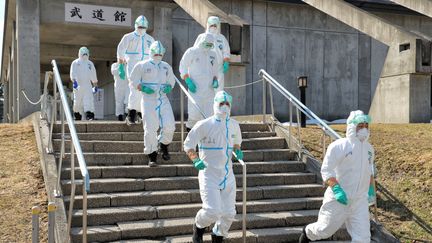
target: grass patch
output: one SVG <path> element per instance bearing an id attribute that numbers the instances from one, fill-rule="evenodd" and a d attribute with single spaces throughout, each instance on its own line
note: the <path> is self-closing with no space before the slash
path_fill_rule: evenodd
<path id="1" fill-rule="evenodd" d="M 47 242 L 47 198 L 39 158 L 35 137 L 32 124 L 0 124 L 0 207 L 1 211 L 0 218 L 0 242 L 31 242 L 31 208 L 36 205 L 40 206 L 42 210 L 41 214 L 40 233 L 40 242 Z"/>
<path id="2" fill-rule="evenodd" d="M 370 126 L 371 136 L 369 140 L 375 149 L 376 155 L 375 160 L 378 172 L 377 181 L 382 185 L 429 225 L 432 225 L 432 124 L 373 124 Z M 412 240 L 432 241 L 432 236 L 420 227 L 413 221 L 407 212 L 379 193 L 378 195 L 379 217 L 379 221 L 389 230 L 404 242 L 416 242 Z M 304 145 L 316 158 L 322 159 L 322 131 L 318 128 L 313 126 L 301 129 L 301 134 Z M 344 137 L 346 125 L 331 125 L 333 129 Z M 330 138 L 327 138 L 327 147 L 330 142 Z"/>

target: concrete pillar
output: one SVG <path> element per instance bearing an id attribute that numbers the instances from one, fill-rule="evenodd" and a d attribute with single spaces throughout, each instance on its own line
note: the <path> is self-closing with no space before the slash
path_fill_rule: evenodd
<path id="1" fill-rule="evenodd" d="M 166 49 L 166 52 L 164 56 L 164 61 L 172 65 L 173 48 L 172 27 L 172 12 L 171 8 L 156 6 L 154 8 L 154 36 L 155 40 L 160 40 Z"/>
<path id="2" fill-rule="evenodd" d="M 11 50 L 11 89 L 12 93 L 11 98 L 12 98 L 11 115 L 11 122 L 16 124 L 17 120 L 17 109 L 18 111 L 17 104 L 17 64 L 16 57 L 17 53 L 16 48 L 16 22 L 14 22 L 13 25 L 12 45 Z"/>
<path id="3" fill-rule="evenodd" d="M 8 114 L 7 120 L 4 121 L 10 123 L 12 122 L 12 109 L 13 97 L 12 93 L 13 91 L 12 78 L 11 74 L 12 76 L 11 70 L 12 72 L 11 52 L 11 49 L 9 46 L 9 56 L 7 74 L 7 83 L 8 87 L 7 92 L 7 104 L 6 109 L 7 109 L 6 113 Z M 5 95 L 5 99 L 6 101 L 6 97 Z"/>
<path id="4" fill-rule="evenodd" d="M 4 82 L 3 91 L 4 100 L 3 107 L 3 121 L 1 122 L 6 123 L 10 121 L 8 121 L 9 103 L 9 90 L 8 86 L 9 82 L 7 81 Z"/>
<path id="5" fill-rule="evenodd" d="M 38 105 L 33 105 L 28 102 L 21 93 L 21 89 L 25 92 L 30 100 L 35 101 L 39 100 L 41 94 L 40 75 L 40 49 L 39 26 L 39 0 L 30 1 L 22 0 L 16 0 L 16 7 L 17 29 L 17 74 L 19 101 L 19 119 L 23 118 L 40 109 Z"/>
<path id="6" fill-rule="evenodd" d="M 413 74 L 405 74 L 391 77 L 381 77 L 378 83 L 369 113 L 372 115 L 373 122 L 380 123 L 404 123 L 427 122 L 430 120 L 431 84 L 431 75 Z"/>

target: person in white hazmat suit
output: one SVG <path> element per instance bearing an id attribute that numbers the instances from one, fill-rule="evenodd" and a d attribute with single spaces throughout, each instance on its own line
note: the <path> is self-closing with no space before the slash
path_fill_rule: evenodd
<path id="1" fill-rule="evenodd" d="M 175 84 L 175 80 L 173 71 L 170 65 L 162 60 L 165 50 L 160 41 L 154 41 L 150 47 L 150 52 L 151 56 L 149 60 L 139 62 L 134 68 L 131 74 L 131 80 L 136 89 L 143 93 L 141 105 L 142 107 L 144 123 L 144 153 L 148 155 L 149 159 L 149 166 L 156 166 L 157 150 L 161 151 L 163 160 L 169 160 L 170 156 L 168 150 L 168 146 L 172 141 L 175 129 L 175 122 L 173 112 L 167 94 L 171 92 Z M 160 127 L 160 135 L 157 137 L 157 132 Z"/>
<path id="2" fill-rule="evenodd" d="M 202 243 L 205 228 L 214 223 L 215 224 L 212 230 L 212 242 L 222 242 L 224 237 L 228 237 L 228 231 L 233 221 L 236 214 L 235 206 L 236 188 L 236 183 L 231 160 L 233 149 L 238 159 L 243 159 L 243 153 L 240 148 L 242 142 L 241 131 L 238 122 L 230 117 L 230 111 L 232 103 L 232 98 L 226 91 L 218 91 L 214 98 L 214 103 L 213 107 L 214 115 L 206 119 L 200 121 L 192 128 L 184 142 L 184 150 L 192 161 L 194 166 L 199 172 L 198 177 L 202 207 L 197 214 L 195 219 L 193 239 L 193 243 Z M 199 155 L 194 151 L 197 144 L 199 147 Z"/>
<path id="3" fill-rule="evenodd" d="M 86 119 L 89 120 L 94 120 L 94 99 L 93 95 L 97 90 L 97 83 L 98 83 L 95 66 L 89 59 L 90 53 L 87 47 L 80 47 L 78 54 L 78 58 L 73 61 L 70 68 L 70 78 L 73 83 L 73 88 L 74 100 L 73 109 L 75 120 L 81 120 L 85 111 Z"/>
<path id="4" fill-rule="evenodd" d="M 124 120 L 124 116 L 127 112 L 127 107 L 129 94 L 130 92 L 128 84 L 128 81 L 124 75 L 122 75 L 123 77 L 124 78 L 120 77 L 119 63 L 117 62 L 116 62 L 111 65 L 111 72 L 113 76 L 114 80 L 114 84 L 115 106 L 115 114 L 120 122 Z"/>
<path id="5" fill-rule="evenodd" d="M 214 88 L 216 88 L 216 91 L 224 90 L 224 74 L 228 72 L 229 68 L 230 54 L 230 47 L 228 42 L 224 35 L 220 33 L 221 31 L 220 19 L 216 16 L 211 16 L 208 18 L 206 32 L 199 35 L 198 36 L 194 44 L 195 47 L 198 47 L 201 42 L 205 37 L 206 33 L 211 33 L 214 37 L 214 46 L 213 50 L 216 50 L 217 58 L 219 65 L 218 73 L 219 71 L 218 79 L 218 83 L 214 83 Z"/>
<path id="6" fill-rule="evenodd" d="M 149 59 L 149 52 L 150 46 L 154 41 L 153 37 L 147 34 L 146 31 L 148 28 L 148 22 L 144 15 L 140 15 L 135 21 L 135 30 L 132 32 L 124 35 L 117 47 L 117 59 L 121 66 L 119 70 L 123 73 L 126 73 L 126 77 L 130 80 L 130 75 L 135 65 L 140 61 Z M 141 100 L 142 96 L 140 92 L 129 82 L 130 93 L 128 99 L 128 114 L 126 118 L 127 125 L 135 124 L 136 121 L 140 122 L 141 116 Z M 123 70 L 126 64 L 126 72 Z"/>
<path id="7" fill-rule="evenodd" d="M 323 205 L 321 206 L 317 222 L 305 226 L 299 239 L 299 243 L 303 243 L 328 238 L 331 236 L 345 223 L 348 232 L 351 236 L 352 242 L 359 243 L 366 243 L 371 241 L 369 214 L 368 201 L 368 197 L 375 193 L 372 174 L 374 155 L 374 150 L 371 144 L 368 142 L 370 117 L 359 110 L 351 112 L 347 122 L 346 138 L 339 139 L 330 144 L 327 151 L 322 165 L 321 172 L 323 180 L 328 186 L 324 196 Z"/>
<path id="8" fill-rule="evenodd" d="M 204 112 L 206 117 L 211 116 L 212 106 L 216 88 L 215 83 L 218 83 L 219 67 L 217 61 L 217 53 L 212 49 L 214 44 L 214 38 L 212 34 L 206 33 L 202 39 L 198 46 L 189 48 L 184 54 L 180 62 L 179 67 L 180 74 L 183 80 L 185 80 L 188 89 L 192 96 L 199 106 L 202 112 Z M 203 119 L 202 115 L 198 109 L 193 104 L 189 99 L 188 102 L 188 120 L 186 124 L 188 132 L 194 126 L 197 121 Z"/>

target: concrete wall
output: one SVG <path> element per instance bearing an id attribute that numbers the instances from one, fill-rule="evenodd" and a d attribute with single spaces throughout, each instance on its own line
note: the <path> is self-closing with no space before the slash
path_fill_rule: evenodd
<path id="1" fill-rule="evenodd" d="M 250 83 L 259 79 L 258 70 L 264 69 L 292 93 L 299 96 L 296 77 L 302 75 L 308 75 L 307 105 L 318 115 L 328 119 L 335 119 L 348 116 L 350 110 L 361 108 L 367 110 L 370 105 L 373 90 L 381 70 L 384 56 L 379 53 L 386 53 L 385 46 L 375 44 L 371 38 L 328 16 L 306 5 L 278 3 L 246 0 L 233 0 L 229 1 L 211 1 L 225 12 L 236 14 L 251 24 L 252 39 L 251 62 L 246 68 L 246 82 Z M 173 11 L 173 35 L 174 49 L 173 60 L 174 66 L 178 63 L 182 54 L 193 42 L 197 35 L 204 30 L 179 7 Z M 262 113 L 262 84 L 259 83 L 246 88 L 239 94 L 245 101 L 244 114 L 257 114 Z M 287 100 L 275 91 L 274 95 L 275 109 L 277 117 L 282 120 L 287 119 L 289 107 Z M 376 55 L 372 55 L 372 48 L 379 49 Z M 232 82 L 226 86 L 238 85 L 240 83 Z"/>

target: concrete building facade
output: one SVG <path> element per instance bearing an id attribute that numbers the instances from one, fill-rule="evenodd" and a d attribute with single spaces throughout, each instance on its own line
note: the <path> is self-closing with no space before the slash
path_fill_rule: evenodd
<path id="1" fill-rule="evenodd" d="M 124 34 L 133 30 L 132 23 L 138 15 L 144 14 L 150 22 L 149 34 L 162 41 L 168 50 L 165 60 L 170 63 L 178 76 L 178 63 L 188 47 L 192 46 L 198 34 L 203 32 L 204 28 L 181 7 L 174 1 L 136 1 L 94 0 L 70 1 L 38 0 L 33 1 L 9 0 L 7 5 L 1 81 L 5 91 L 5 122 L 14 122 L 40 108 L 28 103 L 22 96 L 22 89 L 31 100 L 39 100 L 45 71 L 51 70 L 50 60 L 57 59 L 63 80 L 70 92 L 72 85 L 68 82 L 69 65 L 76 57 L 80 46 L 87 46 L 91 52 L 91 58 L 96 66 L 100 85 L 104 90 L 104 115 L 114 115 L 114 102 L 113 79 L 110 73 L 110 64 L 116 60 L 116 46 Z M 263 68 L 294 95 L 299 96 L 296 77 L 303 75 L 308 76 L 308 83 L 306 105 L 319 116 L 328 120 L 346 118 L 350 110 L 361 109 L 368 112 L 374 99 L 380 99 L 388 94 L 376 89 L 386 82 L 379 82 L 389 46 L 300 1 L 213 0 L 212 3 L 227 14 L 234 14 L 250 25 L 250 49 L 241 54 L 250 56 L 245 61 L 233 63 L 225 85 L 229 87 L 248 84 L 259 79 L 258 71 Z M 384 0 L 377 1 L 347 1 L 360 8 L 406 29 L 432 37 L 432 18 Z M 132 26 L 121 26 L 66 22 L 64 17 L 69 14 L 65 8 L 65 3 L 74 3 L 131 9 Z M 247 86 L 226 91 L 233 93 L 235 103 L 233 113 L 237 115 L 258 114 L 262 113 L 262 82 Z M 430 120 L 431 110 L 431 75 L 422 75 L 423 85 L 418 95 L 429 109 L 424 111 L 426 117 L 416 122 L 424 122 Z M 273 91 L 277 119 L 284 120 L 288 118 L 289 107 L 286 99 L 276 91 Z M 417 94 L 413 85 L 403 88 L 397 87 L 391 94 L 402 99 L 397 102 L 408 102 L 410 95 L 404 93 L 412 91 L 410 96 Z M 177 87 L 170 95 L 172 105 L 177 118 L 180 112 L 180 91 Z M 404 81 L 388 77 L 390 84 Z M 385 122 L 409 122 L 414 120 L 390 120 Z M 413 110 L 416 105 L 408 105 L 408 111 Z M 234 34 L 229 41 L 237 43 Z"/>

